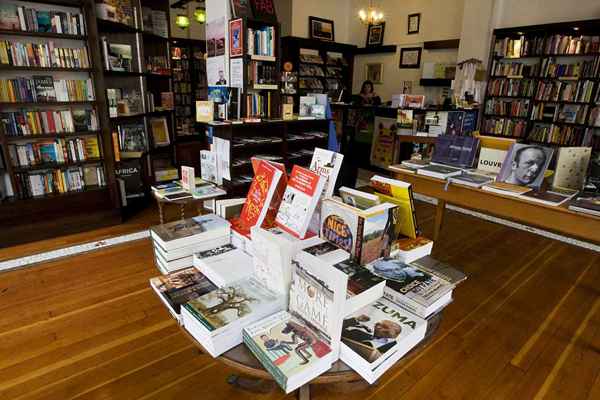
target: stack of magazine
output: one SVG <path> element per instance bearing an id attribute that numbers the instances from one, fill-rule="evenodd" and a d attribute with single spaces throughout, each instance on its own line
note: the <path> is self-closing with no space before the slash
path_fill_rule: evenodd
<path id="1" fill-rule="evenodd" d="M 182 326 L 207 352 L 216 357 L 243 343 L 287 394 L 327 372 L 338 359 L 352 368 L 368 382 L 373 383 L 423 340 L 430 320 L 451 302 L 455 286 L 467 278 L 463 273 L 430 257 L 432 242 L 421 235 L 415 216 L 411 187 L 407 183 L 383 177 L 373 177 L 370 187 L 359 190 L 342 188 L 342 198 L 332 196 L 342 155 L 328 154 L 317 148 L 310 169 L 295 166 L 289 179 L 281 170 L 279 164 L 253 158 L 255 178 L 239 216 L 232 217 L 231 232 L 227 221 L 217 216 L 202 232 L 195 232 L 195 226 L 181 227 L 177 231 L 188 229 L 190 233 L 176 239 L 157 235 L 155 246 L 168 250 L 193 247 L 192 266 L 151 280 L 152 287 Z M 209 240 L 222 242 L 209 248 Z M 240 199 L 234 203 L 240 212 Z"/>

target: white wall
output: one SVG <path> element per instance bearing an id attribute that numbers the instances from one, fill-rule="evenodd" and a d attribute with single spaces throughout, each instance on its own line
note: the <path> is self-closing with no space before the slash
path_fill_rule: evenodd
<path id="1" fill-rule="evenodd" d="M 453 39 L 458 39 L 461 35 L 464 0 L 381 0 L 376 3 L 384 10 L 386 24 L 384 36 L 384 44 L 394 44 L 399 46 L 396 54 L 381 54 L 357 56 L 355 60 L 353 83 L 353 93 L 359 93 L 361 85 L 365 78 L 365 64 L 376 62 L 384 62 L 384 73 L 383 84 L 375 85 L 375 90 L 383 101 L 391 100 L 392 94 L 401 93 L 403 81 L 412 81 L 413 93 L 426 94 L 428 103 L 431 99 L 436 103 L 441 93 L 441 89 L 423 88 L 418 85 L 422 74 L 422 69 L 399 69 L 400 51 L 401 47 L 422 47 L 424 41 Z M 359 22 L 357 15 L 359 9 L 368 3 L 363 0 L 350 0 L 350 17 L 349 28 L 350 42 L 361 47 L 365 46 L 367 31 L 367 27 Z M 457 50 L 426 51 L 422 50 L 421 65 L 426 62 L 456 63 Z M 421 13 L 420 29 L 418 34 L 407 35 L 408 14 Z"/>
<path id="2" fill-rule="evenodd" d="M 495 0 L 495 4 L 493 28 L 515 27 L 520 26 L 559 22 L 566 22 L 570 21 L 600 18 L 600 0 L 576 0 L 572 1 L 562 0 Z"/>
<path id="3" fill-rule="evenodd" d="M 334 21 L 334 27 L 335 41 L 342 43 L 349 43 L 349 20 L 350 4 L 351 0 L 293 0 L 292 7 L 292 35 L 305 38 L 309 38 L 309 16 L 314 16 Z"/>

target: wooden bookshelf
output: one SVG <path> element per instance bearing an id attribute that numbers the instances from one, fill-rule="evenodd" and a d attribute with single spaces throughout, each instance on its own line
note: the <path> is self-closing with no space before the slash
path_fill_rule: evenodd
<path id="1" fill-rule="evenodd" d="M 600 58 L 600 49 L 592 47 L 586 48 L 585 37 L 600 37 L 600 20 L 588 20 L 561 23 L 497 29 L 494 32 L 491 44 L 488 78 L 481 131 L 488 135 L 518 138 L 537 143 L 558 146 L 599 146 L 600 140 L 593 139 L 600 134 L 600 127 L 593 126 L 592 117 L 594 108 L 598 107 L 597 97 L 600 91 L 600 68 L 583 71 L 583 63 L 598 62 Z M 528 101 L 526 118 L 502 115 L 492 111 L 492 101 L 505 101 L 508 108 L 515 101 Z M 517 120 L 526 121 L 522 134 L 515 134 L 514 127 L 506 132 L 490 131 L 492 119 L 503 119 L 498 128 L 510 125 Z M 557 100 L 545 99 L 546 95 L 537 93 L 544 85 L 552 84 L 550 95 L 557 96 Z M 500 63 L 512 64 L 507 69 L 518 73 L 496 74 L 496 67 Z M 512 84 L 521 81 L 526 82 L 522 85 L 529 88 L 526 93 L 511 91 Z M 541 120 L 534 118 L 534 111 L 554 114 L 551 120 Z M 574 115 L 576 122 L 567 122 L 558 117 L 564 111 Z M 575 72 L 575 64 L 581 71 L 574 74 L 565 72 L 572 68 Z M 561 98 L 566 87 L 570 96 L 565 99 Z M 548 109 L 538 110 L 537 107 L 550 105 Z M 587 81 L 593 83 L 589 90 L 585 86 Z M 547 133 L 543 134 L 538 132 L 543 128 L 547 128 Z M 582 91 L 585 100 L 575 96 L 582 95 L 577 91 Z M 577 114 L 581 111 L 584 115 L 582 121 Z M 552 131 L 553 127 L 559 127 L 557 132 Z M 561 92 L 554 92 L 557 87 Z M 577 38 L 582 40 L 578 45 Z M 503 83 L 506 90 L 501 89 Z"/>
<path id="2" fill-rule="evenodd" d="M 16 74 L 28 77 L 42 74 L 55 77 L 54 73 L 60 73 L 61 79 L 85 79 L 89 76 L 92 80 L 95 100 L 87 101 L 15 102 L 0 102 L 0 112 L 34 111 L 39 112 L 70 109 L 83 109 L 94 110 L 98 119 L 97 124 L 101 130 L 35 134 L 20 136 L 10 135 L 0 127 L 0 146 L 6 165 L 5 171 L 8 175 L 12 188 L 13 196 L 0 202 L 0 223 L 4 228 L 0 234 L 0 244 L 12 244 L 23 243 L 31 240 L 32 236 L 22 234 L 24 220 L 42 233 L 35 235 L 35 239 L 48 238 L 113 224 L 119 222 L 117 195 L 112 162 L 112 145 L 106 140 L 111 134 L 103 129 L 106 125 L 103 120 L 107 116 L 102 97 L 103 86 L 101 70 L 102 64 L 99 55 L 94 1 L 88 0 L 21 1 L 17 0 L 7 0 L 11 3 L 44 11 L 56 11 L 81 12 L 84 17 L 85 32 L 76 35 L 51 32 L 10 31 L 4 30 L 0 31 L 0 35 L 12 36 L 20 42 L 35 41 L 41 39 L 51 39 L 57 44 L 70 47 L 75 41 L 88 48 L 90 68 L 68 68 L 0 65 L 0 77 L 5 74 Z M 45 163 L 22 167 L 11 161 L 8 146 L 30 143 L 34 144 L 41 140 L 47 142 L 57 139 L 71 139 L 96 135 L 98 141 L 100 157 L 86 160 L 61 163 Z M 104 174 L 105 186 L 89 185 L 80 190 L 73 190 L 62 193 L 56 192 L 32 197 L 18 196 L 18 187 L 21 175 L 25 176 L 43 171 L 65 170 L 94 165 L 99 166 Z M 78 74 L 78 78 L 67 75 L 72 73 Z"/>

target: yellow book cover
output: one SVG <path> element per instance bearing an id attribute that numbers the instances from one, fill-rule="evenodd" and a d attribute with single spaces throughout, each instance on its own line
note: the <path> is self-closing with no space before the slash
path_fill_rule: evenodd
<path id="1" fill-rule="evenodd" d="M 100 158 L 100 155 L 98 141 L 97 137 L 89 137 L 85 139 L 85 150 L 87 154 L 88 158 Z"/>
<path id="2" fill-rule="evenodd" d="M 386 179 L 380 180 L 375 177 L 371 181 L 371 185 L 382 202 L 386 202 L 394 204 L 398 206 L 395 212 L 396 219 L 395 224 L 397 233 L 415 239 L 418 234 L 418 228 L 412 192 L 410 185 L 402 186 L 394 185 L 390 184 L 391 179 Z"/>

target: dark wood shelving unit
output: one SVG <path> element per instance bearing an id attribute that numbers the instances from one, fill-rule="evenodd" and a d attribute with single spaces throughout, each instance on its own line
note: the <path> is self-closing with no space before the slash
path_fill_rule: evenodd
<path id="1" fill-rule="evenodd" d="M 114 224 L 120 222 L 120 216 L 118 210 L 118 197 L 115 181 L 110 133 L 107 129 L 107 112 L 102 96 L 104 88 L 96 22 L 95 3 L 91 0 L 55 0 L 51 1 L 31 0 L 26 6 L 52 12 L 52 6 L 72 7 L 74 12 L 80 11 L 84 17 L 86 32 L 80 35 L 74 35 L 51 32 L 37 32 L 0 30 L 0 35 L 8 35 L 22 38 L 45 39 L 56 41 L 80 42 L 88 48 L 90 68 L 66 68 L 0 65 L 0 74 L 11 72 L 20 72 L 52 74 L 87 73 L 92 80 L 96 99 L 92 101 L 16 102 L 0 102 L 0 111 L 40 111 L 63 110 L 67 108 L 78 108 L 95 109 L 100 130 L 41 134 L 21 136 L 10 136 L 0 129 L 0 150 L 4 152 L 3 157 L 6 162 L 6 171 L 10 178 L 14 196 L 0 203 L 0 225 L 4 226 L 0 234 L 0 244 L 5 246 L 49 238 Z M 57 163 L 48 163 L 25 167 L 14 166 L 8 153 L 8 144 L 35 143 L 39 140 L 50 141 L 56 139 L 65 139 L 76 138 L 81 136 L 96 136 L 98 140 L 100 157 L 79 162 Z M 46 170 L 65 170 L 95 165 L 102 166 L 106 186 L 88 186 L 84 189 L 33 197 L 22 196 L 18 198 L 18 176 L 24 175 L 25 181 L 28 174 Z"/>
<path id="2" fill-rule="evenodd" d="M 430 78 L 421 78 L 419 84 L 420 82 L 420 86 L 437 87 L 450 87 L 452 84 L 452 79 Z"/>
<path id="3" fill-rule="evenodd" d="M 600 49 L 595 49 L 591 52 L 584 49 L 578 54 L 568 50 L 570 44 L 566 42 L 566 49 L 558 53 L 551 51 L 547 44 L 558 35 L 573 38 L 600 36 L 600 20 L 591 20 L 498 29 L 494 30 L 491 42 L 489 72 L 481 130 L 486 135 L 502 137 L 512 137 L 532 142 L 554 146 L 576 146 L 597 145 L 600 141 L 591 139 L 594 136 L 600 135 L 600 127 L 591 126 L 592 110 L 598 106 L 595 100 L 600 92 L 600 71 L 596 71 L 593 75 L 587 77 L 582 74 L 565 76 L 547 76 L 550 71 L 531 72 L 531 76 L 521 75 L 494 75 L 494 66 L 499 62 L 513 64 L 541 65 L 548 58 L 556 59 L 557 64 L 573 64 L 583 61 L 600 60 Z M 541 82 L 582 85 L 584 81 L 592 82 L 589 101 L 580 101 L 578 97 L 574 97 L 570 100 L 552 100 L 536 99 Z M 546 104 L 556 107 L 556 115 L 567 107 L 588 107 L 570 110 L 569 112 L 585 112 L 584 123 L 577 123 L 561 121 L 545 121 L 532 118 L 534 110 Z M 504 116 L 485 111 L 489 101 L 502 101 L 503 98 L 508 104 L 511 100 L 529 101 L 526 117 Z M 512 94 L 504 96 L 491 89 L 496 83 L 509 81 L 530 80 L 531 87 L 521 94 L 522 86 L 517 93 L 503 92 Z M 529 47 L 522 44 L 519 56 L 503 52 L 496 55 L 496 41 L 508 40 L 529 40 Z M 513 135 L 508 132 L 490 132 L 488 128 L 499 127 L 504 131 L 506 126 L 510 126 L 511 120 L 526 120 L 523 134 Z M 533 39 L 543 40 L 543 46 L 536 48 Z M 547 127 L 547 133 L 541 134 L 541 128 Z M 584 142 L 584 138 L 590 138 L 590 142 Z M 554 127 L 559 131 L 553 132 Z M 558 96 L 562 96 L 562 89 Z M 569 139 L 568 143 L 562 142 Z"/>
<path id="4" fill-rule="evenodd" d="M 373 46 L 360 48 L 356 48 L 354 54 L 357 55 L 383 54 L 397 53 L 397 45 L 382 45 L 380 46 Z"/>

